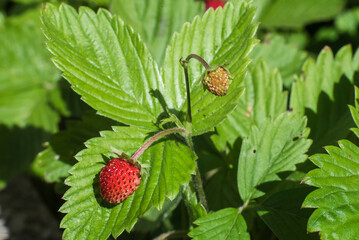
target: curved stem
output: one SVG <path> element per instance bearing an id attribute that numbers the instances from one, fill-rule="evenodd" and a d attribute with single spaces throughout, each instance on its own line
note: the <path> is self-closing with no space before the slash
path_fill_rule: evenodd
<path id="1" fill-rule="evenodd" d="M 195 54 L 191 54 L 189 55 L 188 55 L 185 61 L 188 63 L 191 58 L 193 58 L 199 61 L 206 69 L 207 70 L 211 69 L 211 68 L 207 62 L 202 58 L 199 56 Z"/>
<path id="2" fill-rule="evenodd" d="M 132 157 L 133 161 L 134 160 L 138 159 L 143 152 L 156 141 L 161 138 L 167 135 L 175 133 L 185 133 L 187 136 L 188 132 L 187 129 L 183 128 L 172 128 L 160 132 L 156 134 L 152 137 L 140 147 Z"/>

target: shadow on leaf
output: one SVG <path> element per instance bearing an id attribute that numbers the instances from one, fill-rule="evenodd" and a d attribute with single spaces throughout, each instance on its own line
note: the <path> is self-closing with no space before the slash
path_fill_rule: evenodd
<path id="1" fill-rule="evenodd" d="M 331 100 L 327 94 L 323 90 L 320 94 L 317 105 L 317 112 L 307 108 L 305 109 L 305 113 L 308 118 L 308 126 L 311 130 L 309 138 L 313 140 L 313 143 L 309 151 L 310 154 L 321 152 L 324 152 L 323 146 L 334 144 L 337 140 L 345 138 L 349 133 L 349 129 L 354 126 L 354 122 L 351 117 L 349 109 L 347 105 L 354 103 L 354 90 L 353 85 L 346 76 L 342 76 L 339 82 L 334 85 L 333 89 L 334 91 L 333 96 L 334 100 Z"/>
<path id="2" fill-rule="evenodd" d="M 37 155 L 43 148 L 42 144 L 50 138 L 50 134 L 42 129 L 28 126 L 21 128 L 16 126 L 12 127 L 8 127 L 4 125 L 0 125 L 0 151 L 1 155 L 0 168 L 0 180 L 8 180 L 25 171 L 30 165 Z"/>

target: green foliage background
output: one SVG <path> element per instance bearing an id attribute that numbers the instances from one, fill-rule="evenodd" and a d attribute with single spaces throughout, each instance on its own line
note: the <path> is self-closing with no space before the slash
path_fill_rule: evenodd
<path id="1" fill-rule="evenodd" d="M 105 239 L 113 237 L 143 239 L 153 238 L 163 233 L 181 233 L 197 239 L 319 239 L 318 234 L 309 232 L 320 232 L 321 239 L 356 239 L 359 210 L 358 166 L 358 88 L 359 52 L 359 6 L 356 1 L 344 0 L 230 0 L 223 9 L 205 11 L 205 2 L 192 0 L 175 1 L 167 0 L 102 0 L 50 1 L 51 5 L 40 0 L 4 0 L 0 5 L 0 189 L 17 176 L 24 173 L 54 186 L 53 199 L 63 197 L 66 201 L 59 210 L 66 215 L 60 220 L 64 239 Z M 108 206 L 99 195 L 98 174 L 108 159 L 115 156 L 111 148 L 132 155 L 148 138 L 161 129 L 160 122 L 173 113 L 183 122 L 187 111 L 184 75 L 179 59 L 193 53 L 200 55 L 211 65 L 226 64 L 234 79 L 228 96 L 217 98 L 199 86 L 205 69 L 198 63 L 191 60 L 189 67 L 195 153 L 190 150 L 180 136 L 167 137 L 149 148 L 138 161 L 147 167 L 141 187 L 123 204 Z M 201 171 L 210 212 L 206 212 L 197 199 L 192 180 L 197 165 Z M 163 128 L 175 127 L 173 123 L 166 123 Z"/>

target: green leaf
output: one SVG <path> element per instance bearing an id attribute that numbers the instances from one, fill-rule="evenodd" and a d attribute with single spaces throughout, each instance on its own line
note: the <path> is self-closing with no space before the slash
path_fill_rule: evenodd
<path id="1" fill-rule="evenodd" d="M 291 106 L 294 110 L 299 111 L 304 113 L 305 108 L 310 108 L 313 112 L 317 112 L 319 107 L 318 102 L 321 92 L 323 92 L 328 95 L 329 99 L 334 100 L 334 87 L 336 83 L 339 83 L 341 77 L 345 75 L 352 84 L 353 82 L 353 76 L 356 66 L 353 65 L 352 58 L 352 51 L 350 45 L 348 45 L 340 49 L 334 60 L 332 50 L 328 47 L 325 47 L 318 56 L 317 61 L 310 59 L 307 60 L 303 67 L 303 74 L 298 77 L 292 88 Z"/>
<path id="2" fill-rule="evenodd" d="M 313 232 L 320 232 L 322 240 L 339 239 L 343 240 L 352 239 L 356 239 L 359 234 L 359 230 L 357 227 L 359 220 L 359 187 L 358 183 L 359 173 L 359 148 L 348 140 L 339 140 L 338 144 L 340 148 L 333 146 L 328 146 L 325 148 L 328 154 L 316 154 L 310 157 L 310 160 L 320 168 L 308 172 L 303 181 L 307 184 L 319 188 L 308 195 L 303 203 L 303 207 L 313 208 L 317 208 L 308 220 L 308 231 Z M 356 87 L 356 108 L 350 106 L 353 117 L 358 127 L 359 112 L 358 114 L 358 97 L 359 91 Z M 352 129 L 359 137 L 359 128 Z"/>
<path id="3" fill-rule="evenodd" d="M 250 238 L 247 229 L 246 223 L 243 217 L 238 209 L 232 208 L 227 208 L 216 212 L 211 213 L 204 217 L 197 219 L 194 223 L 199 226 L 193 229 L 188 235 L 195 240 L 205 240 L 210 239 L 233 240 L 237 239 L 240 240 L 249 240 Z"/>
<path id="4" fill-rule="evenodd" d="M 238 207 L 241 202 L 236 184 L 228 184 L 236 181 L 238 158 L 240 147 L 240 141 L 235 144 L 228 154 L 222 154 L 218 152 L 209 137 L 210 133 L 196 137 L 194 140 L 195 149 L 198 157 L 198 167 L 204 179 L 204 189 L 209 209 L 215 211 L 229 207 Z"/>
<path id="5" fill-rule="evenodd" d="M 311 211 L 307 209 L 301 209 L 301 205 L 305 197 L 309 192 L 314 189 L 307 187 L 305 188 L 298 188 L 281 191 L 274 194 L 269 197 L 259 204 L 258 205 L 257 213 L 262 219 L 270 228 L 280 240 L 285 240 L 289 239 L 294 240 L 318 239 L 317 235 L 307 234 L 306 227 L 308 219 L 310 215 Z"/>
<path id="6" fill-rule="evenodd" d="M 204 12 L 204 5 L 202 1 L 184 0 L 179 1 L 165 0 L 148 0 L 144 1 L 128 0 L 119 0 L 111 2 L 111 11 L 116 14 L 119 15 L 124 22 L 132 26 L 133 29 L 140 34 L 142 38 L 148 47 L 154 59 L 155 59 L 159 66 L 161 66 L 164 59 L 166 48 L 174 32 L 179 31 L 182 26 L 185 22 L 190 21 L 197 15 L 202 15 Z"/>
<path id="7" fill-rule="evenodd" d="M 101 138 L 93 138 L 86 142 L 86 149 L 75 155 L 79 162 L 70 170 L 71 176 L 66 179 L 66 184 L 72 187 L 63 195 L 66 202 L 61 208 L 61 212 L 67 213 L 61 223 L 61 228 L 66 228 L 63 237 L 65 239 L 107 239 L 111 233 L 116 238 L 125 230 L 130 231 L 140 216 L 153 206 L 160 209 L 166 197 L 172 200 L 176 197 L 179 191 L 179 186 L 187 183 L 196 166 L 195 157 L 191 150 L 183 144 L 168 138 L 157 142 L 148 149 L 144 153 L 138 160 L 141 165 L 145 164 L 150 166 L 142 176 L 142 181 L 139 189 L 122 203 L 115 205 L 108 205 L 99 194 L 98 176 L 107 159 L 116 156 L 110 152 L 113 147 L 131 156 L 144 142 L 151 132 L 138 127 L 113 127 L 113 131 L 107 131 L 101 132 Z"/>
<path id="8" fill-rule="evenodd" d="M 310 157 L 310 160 L 320 168 L 313 170 L 306 175 L 304 181 L 307 184 L 321 188 L 309 194 L 303 204 L 304 207 L 317 208 L 309 219 L 308 226 L 308 231 L 319 231 L 322 239 L 338 239 L 339 235 L 341 239 L 355 239 L 359 234 L 359 229 L 356 227 L 359 221 L 359 188 L 357 182 L 359 165 L 358 158 L 359 148 L 347 140 L 341 140 L 337 142 L 340 147 L 329 146 L 325 148 L 328 154 L 317 154 Z"/>
<path id="9" fill-rule="evenodd" d="M 18 174 L 25 171 L 29 167 L 31 163 L 35 158 L 37 153 L 42 150 L 41 143 L 45 140 L 49 138 L 49 134 L 42 129 L 36 128 L 30 126 L 22 127 L 21 128 L 16 126 L 12 127 L 8 127 L 0 124 L 0 151 L 1 155 L 0 166 L 0 181 L 6 182 L 8 180 L 14 177 Z"/>
<path id="10" fill-rule="evenodd" d="M 117 124 L 117 123 L 109 119 L 96 115 L 93 111 L 84 113 L 81 121 L 79 120 L 69 120 L 65 123 L 67 128 L 52 136 L 51 140 L 47 145 L 47 149 L 40 153 L 34 161 L 33 168 L 35 171 L 39 171 L 43 173 L 45 181 L 50 182 L 63 182 L 64 178 L 69 176 L 68 170 L 76 163 L 74 156 L 85 147 L 83 143 L 88 139 L 99 136 L 99 131 L 104 130 L 110 130 L 112 126 Z"/>
<path id="11" fill-rule="evenodd" d="M 353 119 L 357 127 L 358 125 L 359 127 L 359 112 L 355 109 L 359 109 L 359 88 L 355 86 L 354 88 L 355 96 L 355 107 L 349 105 L 349 108 Z M 358 130 L 359 132 L 358 128 L 352 128 L 351 130 L 359 137 Z"/>
<path id="12" fill-rule="evenodd" d="M 222 164 L 220 168 L 216 170 L 214 174 L 207 182 L 205 187 L 205 191 L 208 202 L 210 209 L 214 210 L 218 210 L 227 207 L 233 207 L 238 206 L 241 201 L 239 195 L 237 187 L 234 183 L 236 182 L 236 177 L 237 167 L 232 165 L 227 166 L 226 164 Z"/>
<path id="13" fill-rule="evenodd" d="M 189 182 L 191 183 L 185 185 L 183 188 L 182 193 L 185 205 L 186 205 L 188 213 L 189 213 L 189 220 L 191 223 L 197 219 L 199 218 L 207 215 L 207 213 L 205 209 L 202 204 L 198 201 L 197 195 L 194 185 L 193 187 L 193 182 Z"/>
<path id="14" fill-rule="evenodd" d="M 283 36 L 276 34 L 271 34 L 266 36 L 263 42 L 255 47 L 252 52 L 250 56 L 256 60 L 260 58 L 264 58 L 268 64 L 271 70 L 278 69 L 282 77 L 284 86 L 288 88 L 290 87 L 294 78 L 293 74 L 299 74 L 302 66 L 307 56 L 307 54 L 292 43 L 288 42 Z"/>
<path id="15" fill-rule="evenodd" d="M 66 80 L 62 78 L 59 82 L 58 84 L 58 88 L 57 88 L 53 91 L 51 93 L 50 97 L 53 103 L 54 107 L 60 111 L 64 116 L 68 117 L 70 116 L 74 118 L 81 118 L 83 113 L 90 110 L 91 109 L 86 103 L 81 100 L 78 94 L 74 92 L 71 88 L 71 86 Z M 59 100 L 60 98 L 62 101 L 61 103 Z"/>
<path id="16" fill-rule="evenodd" d="M 34 4 L 43 2 L 43 0 L 11 0 L 14 2 L 25 4 Z"/>
<path id="17" fill-rule="evenodd" d="M 59 73 L 50 61 L 50 55 L 46 49 L 44 43 L 44 39 L 41 33 L 38 17 L 39 9 L 34 7 L 34 10 L 25 12 L 18 16 L 14 17 L 6 18 L 0 29 L 0 133 L 1 139 L 0 150 L 1 154 L 0 169 L 0 181 L 5 182 L 28 168 L 38 152 L 42 149 L 42 143 L 49 139 L 50 134 L 56 132 L 58 128 L 59 116 L 58 112 L 52 107 L 54 103 L 49 96 L 57 87 L 57 82 L 60 77 Z M 63 100 L 58 99 L 59 103 Z"/>
<path id="18" fill-rule="evenodd" d="M 353 8 L 339 15 L 335 20 L 335 26 L 340 32 L 344 33 L 348 33 L 353 36 L 358 33 L 359 19 L 359 8 L 357 7 L 355 8 Z"/>
<path id="19" fill-rule="evenodd" d="M 1 45 L 0 57 L 0 123 L 9 126 L 17 125 L 23 127 L 27 125 L 42 129 L 51 133 L 56 131 L 59 118 L 58 113 L 52 109 L 48 94 L 57 87 L 57 81 L 60 77 L 59 73 L 49 60 L 50 55 L 47 51 L 43 43 L 44 39 L 40 30 L 40 24 L 38 20 L 38 9 L 35 10 L 27 12 L 19 17 L 7 19 L 5 27 L 0 29 L 0 47 Z"/>
<path id="20" fill-rule="evenodd" d="M 193 123 L 192 127 L 194 136 L 210 131 L 228 115 L 238 105 L 238 99 L 241 95 L 243 91 L 242 83 L 249 60 L 248 55 L 251 50 L 257 41 L 253 37 L 256 30 L 256 25 L 253 21 L 255 9 L 240 1 L 235 8 L 231 2 L 227 3 L 224 9 L 218 8 L 214 13 L 212 9 L 208 10 L 202 18 L 197 16 L 191 24 L 185 24 L 179 34 L 175 34 L 167 51 L 162 71 L 162 76 L 164 80 L 163 88 L 159 90 L 162 93 L 167 105 L 170 110 L 176 110 L 180 109 L 182 113 L 187 112 L 185 84 L 185 79 L 182 67 L 179 62 L 179 59 L 193 53 L 200 55 L 212 66 L 229 63 L 226 66 L 229 70 L 233 78 L 228 94 L 223 97 L 217 97 L 207 91 L 204 92 L 201 81 L 205 71 L 204 67 L 197 61 L 191 60 L 189 64 L 189 72 L 192 107 Z"/>
<path id="21" fill-rule="evenodd" d="M 253 126 L 247 138 L 243 141 L 239 158 L 237 179 L 238 183 L 238 187 L 242 200 L 245 202 L 263 195 L 264 191 L 262 184 L 280 180 L 278 173 L 286 171 L 292 171 L 296 169 L 295 164 L 300 163 L 305 161 L 307 157 L 305 153 L 308 149 L 311 143 L 307 138 L 309 130 L 306 126 L 306 118 L 294 113 L 287 112 L 274 119 L 268 119 L 258 126 Z"/>
<path id="22" fill-rule="evenodd" d="M 63 76 L 71 83 L 74 90 L 81 95 L 84 101 L 97 110 L 99 114 L 124 123 L 153 129 L 159 115 L 163 110 L 159 102 L 153 97 L 153 93 L 162 83 L 156 64 L 150 55 L 144 44 L 136 34 L 117 17 L 113 17 L 107 10 L 100 9 L 97 14 L 87 7 L 81 7 L 78 14 L 71 6 L 63 4 L 58 8 L 48 3 L 42 13 L 42 17 L 44 33 L 48 40 L 46 44 L 55 57 L 52 59 L 58 68 L 64 71 Z"/>
<path id="23" fill-rule="evenodd" d="M 182 199 L 180 195 L 180 193 L 175 199 L 171 201 L 168 199 L 166 199 L 161 210 L 159 210 L 154 207 L 150 208 L 138 221 L 135 226 L 133 230 L 136 232 L 142 232 L 144 233 L 156 230 L 157 229 L 167 220 L 167 222 L 170 217 L 172 217 L 172 213 L 175 209 L 180 203 Z"/>
<path id="24" fill-rule="evenodd" d="M 352 57 L 352 51 L 349 45 L 339 50 L 337 54 L 334 58 L 331 50 L 326 46 L 322 51 L 315 62 L 313 59 L 308 59 L 304 65 L 303 70 L 303 74 L 293 83 L 290 104 L 291 108 L 296 112 L 305 113 L 308 117 L 308 126 L 312 129 L 310 137 L 313 139 L 314 143 L 311 149 L 314 152 L 319 152 L 324 145 L 332 143 L 339 139 L 347 136 L 349 132 L 348 129 L 354 125 L 347 107 L 347 103 L 352 103 L 354 98 L 352 88 L 354 74 L 358 67 L 355 58 Z"/>
<path id="25" fill-rule="evenodd" d="M 64 72 L 64 76 L 72 85 L 74 90 L 83 96 L 83 100 L 103 115 L 127 124 L 154 129 L 154 125 L 159 121 L 158 117 L 165 109 L 186 111 L 186 94 L 183 70 L 179 63 L 180 58 L 194 52 L 201 55 L 213 65 L 229 63 L 228 67 L 234 79 L 229 94 L 221 99 L 207 92 L 203 93 L 203 89 L 198 85 L 201 77 L 204 73 L 204 68 L 197 63 L 191 63 L 189 71 L 192 79 L 191 90 L 193 105 L 193 134 L 197 135 L 210 130 L 218 123 L 223 120 L 228 113 L 234 109 L 243 90 L 241 83 L 249 60 L 247 56 L 256 41 L 252 38 L 257 27 L 253 22 L 254 9 L 243 3 L 235 9 L 231 3 L 223 9 L 218 9 L 215 13 L 210 9 L 202 19 L 197 16 L 192 24 L 186 24 L 180 33 L 174 36 L 170 47 L 167 51 L 161 80 L 156 64 L 137 35 L 117 17 L 113 17 L 106 10 L 99 10 L 98 14 L 87 8 L 80 8 L 79 13 L 67 5 L 61 5 L 59 9 L 52 5 L 48 4 L 43 12 L 42 19 L 49 50 L 55 55 L 54 62 Z"/>
<path id="26" fill-rule="evenodd" d="M 267 63 L 263 60 L 258 60 L 256 64 L 250 66 L 249 71 L 245 79 L 244 85 L 247 87 L 243 97 L 240 98 L 238 106 L 223 122 L 216 127 L 216 134 L 210 137 L 219 151 L 224 151 L 228 146 L 233 146 L 234 142 L 239 138 L 243 138 L 248 136 L 251 126 L 254 125 L 259 126 L 268 117 L 276 117 L 286 110 L 287 102 L 287 92 L 283 92 L 282 82 L 280 74 L 277 70 L 270 71 Z"/>
<path id="27" fill-rule="evenodd" d="M 62 182 L 64 178 L 68 177 L 68 172 L 72 165 L 68 163 L 61 161 L 56 153 L 51 146 L 47 143 L 46 146 L 47 148 L 43 151 L 39 153 L 33 163 L 33 171 L 36 172 L 41 175 L 43 179 L 47 182 L 51 183 L 54 182 L 58 182 L 58 183 Z"/>
<path id="28" fill-rule="evenodd" d="M 304 26 L 310 23 L 321 21 L 329 20 L 336 16 L 337 14 L 341 12 L 345 5 L 345 1 L 341 0 L 317 0 L 314 2 L 311 0 L 293 0 L 289 1 L 285 0 L 275 0 L 267 1 L 256 0 L 255 5 L 261 6 L 264 2 L 259 19 L 262 23 L 263 27 L 269 28 L 273 27 L 284 28 L 299 28 Z"/>

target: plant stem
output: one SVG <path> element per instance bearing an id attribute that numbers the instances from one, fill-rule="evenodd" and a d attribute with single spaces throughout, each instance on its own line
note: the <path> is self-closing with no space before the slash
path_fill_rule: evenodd
<path id="1" fill-rule="evenodd" d="M 239 206 L 239 213 L 242 213 L 243 210 L 247 208 L 250 200 L 249 198 L 240 208 Z"/>
<path id="2" fill-rule="evenodd" d="M 186 125 L 187 131 L 188 129 L 191 134 L 192 130 L 192 121 L 191 108 L 190 91 L 189 81 L 188 72 L 188 63 L 187 59 L 185 60 L 184 61 L 181 57 L 180 62 L 181 64 L 184 69 L 185 79 L 186 86 L 187 100 L 187 112 L 186 121 Z"/>
<path id="3" fill-rule="evenodd" d="M 180 237 L 188 239 L 190 238 L 187 236 L 188 232 L 186 231 L 169 231 L 171 232 L 164 233 L 159 236 L 153 239 L 156 240 L 163 240 L 171 238 L 176 238 Z"/>
<path id="4" fill-rule="evenodd" d="M 191 108 L 190 91 L 190 87 L 188 73 L 188 66 L 189 60 L 193 58 L 199 61 L 206 69 L 207 70 L 211 69 L 211 68 L 207 62 L 202 58 L 199 56 L 195 54 L 189 54 L 185 60 L 184 61 L 182 57 L 180 60 L 180 62 L 181 64 L 184 69 L 185 78 L 187 97 L 187 112 L 186 121 L 187 125 L 186 127 L 187 129 L 190 133 L 191 135 L 192 129 L 192 121 Z"/>
<path id="5" fill-rule="evenodd" d="M 188 64 L 189 60 L 193 58 L 201 62 L 201 63 L 207 70 L 211 68 L 205 60 L 199 56 L 195 54 L 189 54 L 186 59 L 181 58 L 180 61 L 181 64 L 184 69 L 185 78 L 187 95 L 187 109 L 186 124 L 186 128 L 189 134 L 186 137 L 187 144 L 188 144 L 190 148 L 194 153 L 194 146 L 192 140 L 192 120 L 191 109 L 190 92 L 190 88 L 188 72 Z M 197 163 L 196 164 L 196 170 L 195 175 L 193 180 L 195 184 L 194 184 L 196 191 L 198 197 L 200 202 L 207 212 L 208 212 L 208 205 L 206 199 L 200 174 Z"/>
<path id="6" fill-rule="evenodd" d="M 206 69 L 207 70 L 211 69 L 211 68 L 207 62 L 202 58 L 199 56 L 195 54 L 191 54 L 189 55 L 188 55 L 185 61 L 188 63 L 191 58 L 193 58 L 199 61 Z"/>
<path id="7" fill-rule="evenodd" d="M 209 212 L 208 205 L 205 194 L 203 187 L 203 185 L 200 173 L 197 164 L 196 168 L 195 177 L 195 181 L 196 185 L 195 186 L 198 193 L 199 199 L 200 201 L 207 213 Z"/>
<path id="8" fill-rule="evenodd" d="M 183 133 L 186 135 L 188 135 L 188 133 L 187 129 L 183 128 L 172 128 L 160 132 L 156 134 L 152 137 L 140 147 L 132 157 L 133 160 L 135 160 L 139 158 L 144 151 L 156 141 L 161 138 L 167 135 L 175 133 Z"/>

